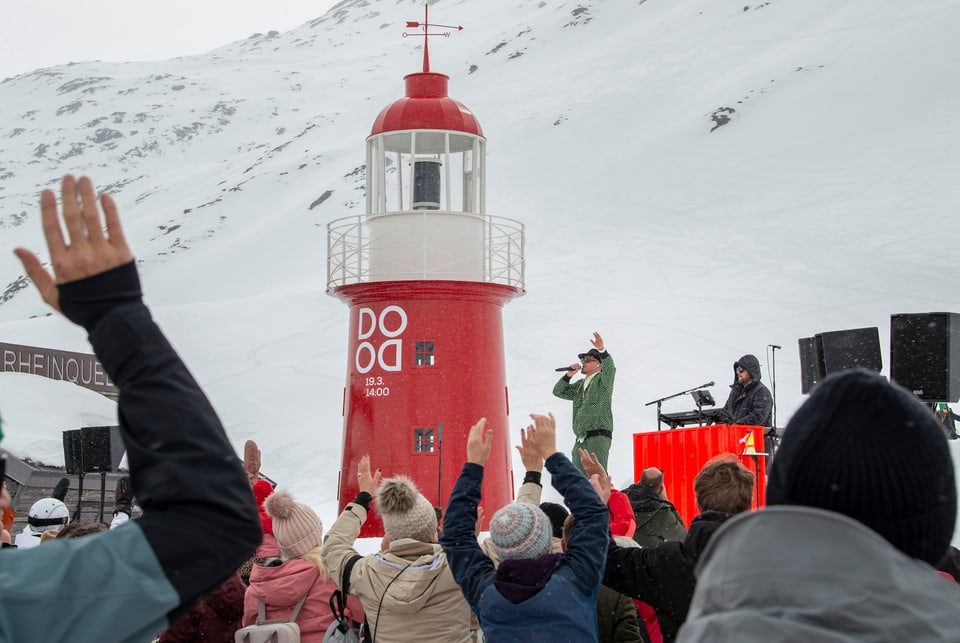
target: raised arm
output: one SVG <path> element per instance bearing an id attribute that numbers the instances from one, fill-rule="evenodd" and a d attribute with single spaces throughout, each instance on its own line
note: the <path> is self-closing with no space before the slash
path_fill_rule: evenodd
<path id="1" fill-rule="evenodd" d="M 542 473 L 544 461 L 530 443 L 527 437 L 532 425 L 525 430 L 521 428 L 521 444 L 516 447 L 520 455 L 525 468 L 525 477 L 517 495 L 516 501 L 539 506 L 542 498 Z"/>
<path id="2" fill-rule="evenodd" d="M 45 302 L 85 329 L 100 361 L 119 389 L 119 423 L 129 462 L 133 491 L 144 510 L 144 516 L 112 531 L 41 551 L 23 553 L 4 559 L 3 570 L 17 590 L 16 610 L 3 613 L 4 628 L 14 640 L 61 640 L 61 636 L 83 640 L 122 640 L 156 634 L 156 625 L 175 620 L 238 568 L 259 543 L 261 534 L 255 503 L 240 462 L 208 400 L 155 323 L 142 301 L 139 279 L 113 199 L 105 194 L 100 200 L 106 226 L 102 222 L 91 180 L 66 175 L 62 182 L 62 218 L 68 235 L 64 236 L 54 194 L 48 189 L 41 194 L 41 215 L 53 272 L 51 276 L 35 254 L 21 247 L 14 250 Z M 81 578 L 88 589 L 86 599 L 99 605 L 97 619 L 81 618 L 80 605 L 61 594 Z M 72 622 L 81 624 L 67 636 L 62 629 Z M 200 534 L 203 538 L 184 538 L 184 534 Z"/>
<path id="3" fill-rule="evenodd" d="M 372 472 L 369 456 L 365 454 L 360 460 L 357 467 L 358 493 L 354 501 L 348 504 L 338 517 L 324 539 L 321 551 L 321 559 L 332 577 L 339 586 L 343 585 L 342 573 L 348 561 L 355 556 L 359 555 L 354 548 L 354 544 L 367 517 L 369 507 L 380 481 L 381 473 L 379 468 L 376 472 Z M 355 576 L 360 571 L 355 567 L 350 579 L 352 585 Z"/>
<path id="4" fill-rule="evenodd" d="M 616 373 L 616 367 L 613 359 L 607 351 L 603 340 L 599 333 L 594 332 L 594 337 L 592 344 L 602 355 L 601 359 L 603 378 L 601 378 L 602 386 L 607 389 L 612 394 Z"/>
<path id="5" fill-rule="evenodd" d="M 485 463 L 489 457 L 492 443 L 492 431 L 485 430 L 486 419 L 481 419 L 469 432 L 467 446 L 467 460 L 451 494 L 444 520 L 444 529 L 440 537 L 440 543 L 446 553 L 453 575 L 471 608 L 476 612 L 482 592 L 492 583 L 495 571 L 493 563 L 482 551 L 476 537 L 475 530 L 477 511 L 481 496 L 481 487 Z"/>
<path id="6" fill-rule="evenodd" d="M 532 415 L 534 426 L 532 437 L 541 455 L 546 457 L 546 468 L 551 474 L 552 485 L 563 495 L 565 503 L 575 517 L 572 534 L 567 544 L 564 575 L 584 593 L 596 592 L 603 571 L 609 532 L 607 508 L 598 492 L 610 492 L 609 480 L 600 480 L 596 473 L 589 481 L 578 471 L 566 456 L 556 450 L 555 421 L 552 415 Z"/>

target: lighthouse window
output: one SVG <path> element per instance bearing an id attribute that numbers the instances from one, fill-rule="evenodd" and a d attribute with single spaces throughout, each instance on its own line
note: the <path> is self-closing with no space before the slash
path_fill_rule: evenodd
<path id="1" fill-rule="evenodd" d="M 421 341 L 419 342 L 415 342 L 415 364 L 419 366 L 435 366 L 434 342 L 430 341 Z"/>
<path id="2" fill-rule="evenodd" d="M 434 452 L 434 428 L 414 428 L 414 453 L 430 453 Z"/>

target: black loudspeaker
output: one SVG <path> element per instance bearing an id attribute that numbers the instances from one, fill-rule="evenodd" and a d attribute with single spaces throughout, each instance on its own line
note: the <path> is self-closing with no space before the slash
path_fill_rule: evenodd
<path id="1" fill-rule="evenodd" d="M 80 473 L 82 467 L 81 446 L 81 431 L 78 429 L 74 430 L 66 430 L 62 432 L 64 456 L 66 473 L 72 475 Z"/>
<path id="2" fill-rule="evenodd" d="M 803 394 L 808 394 L 815 384 L 819 381 L 817 377 L 817 357 L 814 337 L 802 338 L 798 339 L 801 373 L 801 389 Z"/>
<path id="3" fill-rule="evenodd" d="M 84 427 L 80 429 L 81 443 L 81 459 L 82 471 L 86 473 L 115 471 L 119 465 L 125 450 L 120 434 L 118 426 L 100 426 L 96 427 Z"/>
<path id="4" fill-rule="evenodd" d="M 960 313 L 940 313 L 898 314 L 891 315 L 891 379 L 915 393 L 921 400 L 955 402 L 960 401 Z"/>
<path id="5" fill-rule="evenodd" d="M 874 327 L 820 333 L 814 336 L 814 349 L 816 353 L 816 381 L 821 381 L 830 374 L 844 370 L 858 367 L 879 372 L 882 368 L 882 360 L 879 339 L 879 329 Z"/>

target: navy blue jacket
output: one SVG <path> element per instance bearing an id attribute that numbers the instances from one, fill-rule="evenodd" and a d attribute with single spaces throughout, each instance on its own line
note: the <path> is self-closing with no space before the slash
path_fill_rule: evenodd
<path id="1" fill-rule="evenodd" d="M 608 510 L 587 480 L 562 453 L 554 453 L 545 463 L 554 487 L 563 495 L 565 503 L 576 517 L 566 554 L 550 554 L 536 559 L 503 561 L 497 569 L 481 549 L 474 533 L 484 467 L 466 462 L 452 493 L 444 520 L 444 529 L 440 539 L 455 578 L 476 615 L 487 640 L 501 642 L 543 641 L 588 643 L 597 641 L 596 605 L 600 582 L 604 569 L 609 531 Z"/>

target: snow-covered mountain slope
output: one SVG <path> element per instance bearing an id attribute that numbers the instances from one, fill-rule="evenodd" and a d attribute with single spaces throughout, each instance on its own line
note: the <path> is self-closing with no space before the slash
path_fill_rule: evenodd
<path id="1" fill-rule="evenodd" d="M 751 4 L 726 0 L 488 0 L 482 3 L 448 0 L 431 4 L 431 20 L 466 28 L 430 42 L 432 69 L 450 75 L 450 95 L 473 109 L 488 138 L 487 212 L 527 224 L 527 294 L 504 309 L 513 425 L 523 426 L 528 412 L 552 410 L 569 427 L 569 405 L 551 396 L 555 366 L 569 363 L 599 329 L 617 362 L 616 431 L 611 469 L 617 483 L 632 475 L 631 433 L 657 428 L 650 401 L 715 379 L 714 396 L 723 403 L 735 358 L 755 352 L 771 380 L 769 343 L 785 347 L 776 356 L 778 423 L 782 425 L 801 401 L 797 339 L 830 330 L 878 326 L 887 371 L 890 314 L 903 312 L 960 311 L 956 287 L 960 149 L 960 42 L 955 36 L 960 6 L 949 0 L 927 2 L 780 0 Z M 403 94 L 402 75 L 421 69 L 420 39 L 402 37 L 405 21 L 422 19 L 422 5 L 408 0 L 347 0 L 298 30 L 254 36 L 199 56 L 157 63 L 81 64 L 38 70 L 0 84 L 0 341 L 86 351 L 83 333 L 47 313 L 10 251 L 17 244 L 42 250 L 36 195 L 66 172 L 85 173 L 116 197 L 141 269 L 148 303 L 212 399 L 237 446 L 250 437 L 262 445 L 264 470 L 333 520 L 339 459 L 347 310 L 325 292 L 325 226 L 330 220 L 363 212 L 364 141 L 379 110 Z M 24 396 L 5 373 L 0 379 L 7 448 L 61 462 L 60 432 L 68 422 L 43 412 L 59 389 Z M 687 398 L 669 401 L 664 410 L 689 409 Z M 573 447 L 565 429 L 561 448 Z"/>

